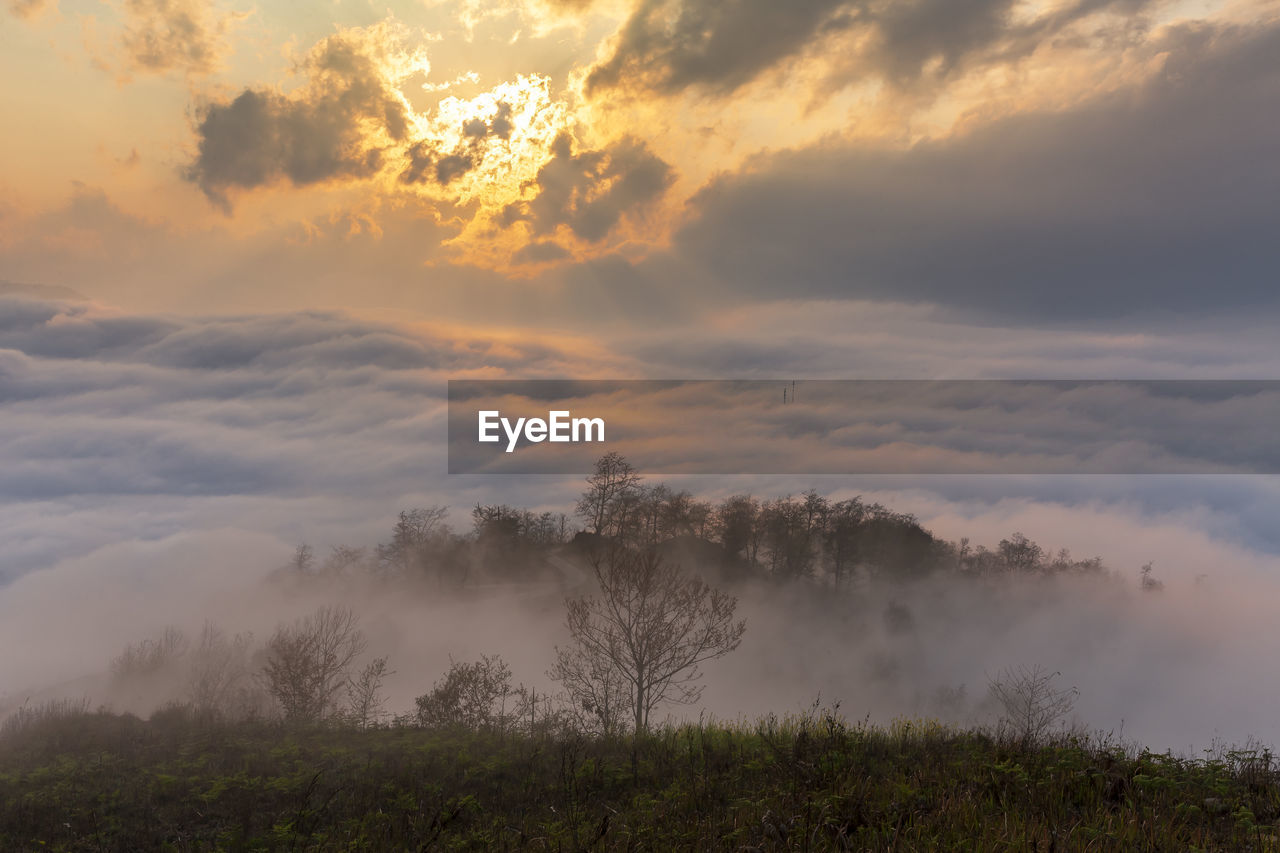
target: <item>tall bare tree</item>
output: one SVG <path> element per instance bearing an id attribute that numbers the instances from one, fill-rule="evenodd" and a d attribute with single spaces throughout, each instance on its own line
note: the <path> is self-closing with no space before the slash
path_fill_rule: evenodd
<path id="1" fill-rule="evenodd" d="M 1061 673 L 1049 671 L 1039 665 L 1031 666 L 1021 665 L 1015 668 L 1003 670 L 989 685 L 991 693 L 1002 709 L 1001 727 L 1026 745 L 1040 742 L 1051 728 L 1071 712 L 1079 695 L 1078 688 L 1058 688 L 1054 681 Z"/>
<path id="2" fill-rule="evenodd" d="M 647 729 L 651 712 L 662 703 L 689 704 L 701 698 L 699 664 L 722 656 L 737 648 L 746 627 L 742 620 L 734 621 L 737 599 L 683 574 L 678 567 L 665 561 L 651 548 L 637 551 L 616 546 L 591 561 L 601 594 L 567 600 L 567 625 L 574 643 L 566 648 L 557 648 L 557 665 L 550 673 L 576 700 L 601 706 L 622 696 L 638 733 Z"/>
<path id="3" fill-rule="evenodd" d="M 335 711 L 338 691 L 346 685 L 348 672 L 353 662 L 365 649 L 366 641 L 353 612 L 349 608 L 324 607 L 290 625 L 278 628 L 267 644 L 267 659 L 262 671 L 266 687 L 279 704 L 286 719 L 293 722 L 312 722 L 322 719 Z"/>
<path id="4" fill-rule="evenodd" d="M 617 452 L 610 452 L 597 461 L 593 474 L 587 478 L 588 487 L 579 500 L 576 509 L 578 515 L 591 526 L 592 532 L 599 534 L 609 533 L 616 524 L 620 509 L 629 506 L 637 492 L 642 479 L 632 466 Z"/>

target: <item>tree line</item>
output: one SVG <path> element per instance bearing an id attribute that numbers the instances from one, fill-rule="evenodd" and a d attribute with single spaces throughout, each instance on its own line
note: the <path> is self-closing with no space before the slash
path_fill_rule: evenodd
<path id="1" fill-rule="evenodd" d="M 1007 575 L 1105 574 L 1101 558 L 1077 559 L 1065 550 L 1050 552 L 1018 532 L 990 547 L 942 540 L 923 527 L 916 517 L 858 497 L 834 500 L 812 489 L 801 494 L 762 499 L 749 494 L 734 494 L 713 502 L 659 483 L 647 483 L 626 459 L 612 452 L 600 458 L 571 514 L 480 503 L 472 509 L 470 531 L 453 531 L 446 522 L 448 507 L 414 508 L 400 513 L 389 541 L 370 550 L 338 545 L 321 561 L 309 545 L 300 545 L 288 569 L 298 573 L 329 575 L 360 572 L 383 577 L 420 579 L 456 586 L 475 580 L 531 580 L 549 569 L 547 555 L 577 543 L 584 548 L 607 542 L 635 549 L 653 548 L 729 580 L 764 578 L 782 581 L 811 581 L 842 588 L 857 579 L 910 581 L 941 572 L 976 577 Z"/>

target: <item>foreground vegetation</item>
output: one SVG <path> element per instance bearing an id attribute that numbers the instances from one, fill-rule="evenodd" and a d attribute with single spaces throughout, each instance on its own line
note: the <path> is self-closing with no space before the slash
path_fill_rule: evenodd
<path id="1" fill-rule="evenodd" d="M 1280 849 L 1280 784 L 1270 752 L 1249 749 L 1197 760 L 1134 751 L 1096 740 L 1065 737 L 1036 744 L 917 722 L 900 722 L 887 729 L 847 724 L 833 714 L 813 713 L 748 725 L 706 724 L 659 729 L 636 738 L 418 728 L 291 727 L 262 723 L 215 724 L 174 708 L 144 721 L 128 715 L 79 712 L 32 716 L 0 737 L 0 850 L 389 850 L 393 849 L 506 850 L 1263 850 Z"/>

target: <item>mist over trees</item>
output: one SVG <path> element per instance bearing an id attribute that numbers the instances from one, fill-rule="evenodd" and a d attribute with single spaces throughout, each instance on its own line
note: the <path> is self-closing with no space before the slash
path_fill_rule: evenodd
<path id="1" fill-rule="evenodd" d="M 547 643 L 539 672 L 521 671 L 532 683 L 517 682 L 499 647 L 475 659 L 453 660 L 433 683 L 418 683 L 412 707 L 388 703 L 386 684 L 414 649 L 375 647 L 352 606 L 329 604 L 276 626 L 263 640 L 207 623 L 192 637 L 175 627 L 130 644 L 111 660 L 109 698 L 131 708 L 181 707 L 204 719 L 276 719 L 294 725 L 411 726 L 515 732 L 562 728 L 611 736 L 648 731 L 662 714 L 700 702 L 706 684 L 702 666 L 734 652 L 750 629 L 737 606 L 743 590 L 807 591 L 830 605 L 878 600 L 878 612 L 863 612 L 861 632 L 883 630 L 889 643 L 908 644 L 918 624 L 911 599 L 884 592 L 945 578 L 993 584 L 1058 577 L 1116 579 L 1099 558 L 1077 559 L 1064 550 L 1052 553 L 1018 532 L 988 547 L 942 540 L 925 529 L 915 517 L 855 496 L 836 500 L 815 491 L 765 498 L 739 493 L 712 500 L 643 479 L 625 459 L 613 452 L 599 459 L 571 513 L 480 503 L 470 510 L 470 530 L 452 530 L 447 506 L 417 507 L 400 512 L 380 545 L 335 544 L 326 553 L 302 543 L 269 582 L 292 595 L 313 591 L 393 590 L 406 601 L 498 594 L 504 589 L 560 603 L 560 639 Z M 1006 671 L 991 683 L 987 705 L 1028 727 L 1028 713 L 1055 709 L 1053 721 L 1063 716 L 1059 695 L 1037 680 L 1042 670 L 1019 682 Z M 891 646 L 869 658 L 868 679 L 893 679 L 898 666 Z M 1152 593 L 1162 588 L 1147 564 L 1135 587 Z M 936 687 L 964 705 L 964 685 Z M 1034 694 L 1030 710 L 1010 703 L 1027 692 Z"/>
<path id="2" fill-rule="evenodd" d="M 1153 826 L 1182 828 L 1162 835 L 1169 849 L 1237 849 L 1280 818 L 1274 793 L 1280 774 L 1268 749 L 1221 752 L 1236 763 L 1167 761 L 1106 730 L 1108 687 L 1126 721 L 1134 693 L 1184 678 L 1187 650 L 1185 589 L 1159 580 L 1150 564 L 1121 573 L 1012 533 L 989 547 L 937 538 L 911 515 L 847 494 L 701 496 L 642 479 L 617 456 L 603 458 L 571 513 L 493 503 L 473 506 L 468 530 L 451 529 L 445 506 L 408 508 L 393 518 L 384 542 L 298 546 L 281 567 L 180 625 L 155 628 L 105 661 L 92 689 L 32 696 L 0 712 L 0 756 L 27 764 L 0 774 L 11 809 L 0 808 L 0 833 L 12 838 L 97 839 L 111 849 L 151 849 L 176 843 L 168 826 L 201 826 L 203 846 L 519 849 L 628 849 L 651 842 L 681 849 L 889 849 L 913 826 L 920 849 L 951 849 L 984 837 L 987 846 L 1097 846 L 1151 846 Z M 1019 802 L 1026 831 L 1009 835 L 1010 806 Z M 168 807 L 165 826 L 149 816 Z"/>
<path id="3" fill-rule="evenodd" d="M 704 578 L 733 583 L 750 579 L 812 583 L 839 589 L 867 582 L 908 582 L 938 575 L 977 577 L 1072 575 L 1105 575 L 1107 571 L 1099 557 L 1080 559 L 1063 550 L 1052 553 L 1016 531 L 993 547 L 941 540 L 923 527 L 915 516 L 855 497 L 835 501 L 816 491 L 763 498 L 748 494 L 735 494 L 713 501 L 659 483 L 647 483 L 623 457 L 611 452 L 598 461 L 571 513 L 533 510 L 498 503 L 473 506 L 470 530 L 456 531 L 447 524 L 448 506 L 415 507 L 401 512 L 387 541 L 372 548 L 339 544 L 320 556 L 309 543 L 300 545 L 281 577 L 364 577 L 392 581 L 424 582 L 441 589 L 458 589 L 474 583 L 529 582 L 564 577 L 564 562 L 574 562 L 590 576 L 590 553 L 606 546 L 634 550 L 655 549 L 661 556 Z"/>

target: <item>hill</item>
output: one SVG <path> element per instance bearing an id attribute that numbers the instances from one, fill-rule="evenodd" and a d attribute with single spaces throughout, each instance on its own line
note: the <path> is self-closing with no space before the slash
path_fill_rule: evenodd
<path id="1" fill-rule="evenodd" d="M 636 739 L 400 727 L 291 729 L 272 724 L 214 725 L 174 709 L 145 720 L 103 712 L 32 716 L 0 738 L 0 849 L 11 850 L 736 850 L 1279 850 L 1280 787 L 1271 753 L 1249 749 L 1198 760 L 1127 750 L 1110 742 L 1070 737 L 1032 744 L 903 720 L 886 729 L 848 724 L 833 714 L 813 713 L 749 724 L 712 724 L 663 729 Z"/>

